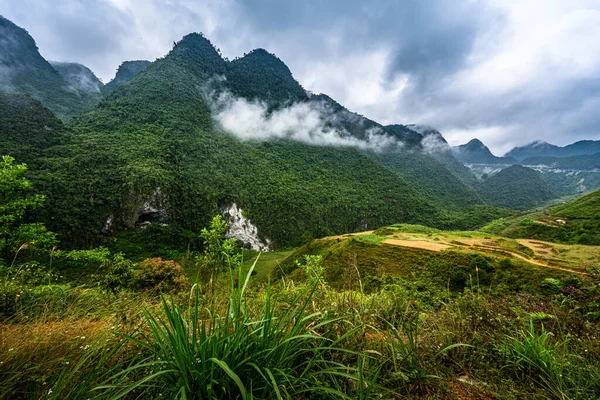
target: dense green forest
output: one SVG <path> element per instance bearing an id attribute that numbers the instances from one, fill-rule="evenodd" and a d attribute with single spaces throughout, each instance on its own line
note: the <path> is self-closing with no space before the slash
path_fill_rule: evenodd
<path id="1" fill-rule="evenodd" d="M 555 197 L 556 197 L 551 188 L 543 178 L 542 174 L 529 168 L 517 165 L 513 165 L 491 176 L 482 182 L 479 189 L 480 194 L 493 205 L 520 210 L 528 210 L 540 205 Z"/>

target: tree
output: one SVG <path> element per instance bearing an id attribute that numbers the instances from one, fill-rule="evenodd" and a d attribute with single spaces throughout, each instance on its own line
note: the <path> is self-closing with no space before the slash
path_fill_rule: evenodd
<path id="1" fill-rule="evenodd" d="M 33 210 L 42 206 L 45 199 L 43 195 L 31 195 L 31 183 L 23 176 L 27 169 L 26 164 L 15 164 L 13 157 L 3 155 L 0 165 L 0 250 L 2 261 L 9 263 L 14 262 L 18 254 L 23 250 L 27 249 L 31 250 L 49 248 L 56 244 L 55 235 L 47 230 L 42 223 L 23 223 L 27 211 Z"/>
<path id="2" fill-rule="evenodd" d="M 228 225 L 223 219 L 221 215 L 217 215 L 212 220 L 209 229 L 203 228 L 200 235 L 204 243 L 204 256 L 201 261 L 204 267 L 212 271 L 227 268 L 235 268 L 241 264 L 241 254 L 237 253 L 236 238 L 225 239 L 225 235 L 228 229 Z"/>

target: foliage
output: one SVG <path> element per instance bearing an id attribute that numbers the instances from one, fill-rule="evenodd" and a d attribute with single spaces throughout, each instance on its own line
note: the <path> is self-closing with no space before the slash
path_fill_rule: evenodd
<path id="1" fill-rule="evenodd" d="M 227 269 L 235 269 L 240 265 L 242 256 L 235 246 L 236 238 L 225 239 L 225 235 L 228 229 L 228 225 L 223 219 L 222 215 L 217 215 L 211 220 L 210 229 L 203 228 L 200 235 L 204 243 L 204 254 L 201 262 L 203 267 L 213 271 Z"/>
<path id="2" fill-rule="evenodd" d="M 44 226 L 38 223 L 32 224 L 23 223 L 26 212 L 40 207 L 44 201 L 43 195 L 30 195 L 31 183 L 22 176 L 28 168 L 23 164 L 15 166 L 13 157 L 3 156 L 1 161 L 0 178 L 0 250 L 3 261 L 9 265 L 14 263 L 21 250 L 29 249 L 29 250 L 49 248 L 56 243 L 54 235 L 46 230 Z"/>
<path id="3" fill-rule="evenodd" d="M 257 319 L 253 319 L 246 299 L 246 288 L 252 272 L 252 267 L 244 281 L 241 271 L 238 280 L 244 286 L 232 287 L 227 314 L 221 319 L 212 309 L 206 318 L 201 316 L 201 306 L 196 289 L 194 303 L 187 313 L 173 303 L 162 298 L 164 319 L 148 311 L 144 312 L 145 320 L 149 327 L 150 335 L 140 337 L 127 337 L 131 341 L 149 353 L 149 357 L 116 374 L 97 390 L 110 390 L 118 398 L 134 391 L 148 395 L 160 393 L 166 398 L 183 399 L 199 399 L 224 397 L 245 399 L 270 397 L 283 398 L 303 397 L 312 394 L 351 398 L 336 389 L 328 386 L 326 382 L 333 382 L 342 377 L 355 381 L 359 380 L 354 368 L 326 359 L 325 354 L 341 350 L 335 349 L 339 342 L 351 334 L 352 330 L 334 342 L 315 333 L 320 330 L 326 330 L 336 319 L 322 318 L 321 313 L 307 314 L 307 309 L 311 299 L 310 293 L 305 300 L 298 299 L 285 311 L 277 316 L 268 291 L 263 311 Z M 144 372 L 144 378 L 129 382 L 129 376 Z"/>
<path id="4" fill-rule="evenodd" d="M 104 271 L 104 275 L 100 280 L 99 284 L 104 289 L 111 292 L 116 295 L 123 289 L 131 287 L 134 276 L 134 265 L 131 261 L 126 259 L 122 253 L 117 253 L 112 258 L 108 257 L 102 261 L 100 269 Z"/>
<path id="5" fill-rule="evenodd" d="M 187 279 L 184 274 L 181 266 L 172 260 L 163 260 L 159 257 L 150 258 L 140 262 L 136 280 L 136 286 L 143 288 L 153 288 L 162 291 L 171 291 L 180 289 L 186 285 Z"/>
<path id="6" fill-rule="evenodd" d="M 309 283 L 313 286 L 318 287 L 322 287 L 326 286 L 326 282 L 323 277 L 325 269 L 322 262 L 322 256 L 318 255 L 305 255 L 303 263 L 296 261 L 296 265 L 303 270 L 308 278 Z"/>

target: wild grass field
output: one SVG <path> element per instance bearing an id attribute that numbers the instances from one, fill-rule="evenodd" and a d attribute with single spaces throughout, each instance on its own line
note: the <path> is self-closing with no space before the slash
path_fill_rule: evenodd
<path id="1" fill-rule="evenodd" d="M 596 247 L 547 244 L 542 251 L 539 242 L 513 240 L 478 232 L 446 232 L 418 226 L 396 225 L 373 232 L 315 240 L 300 248 L 271 253 L 239 252 L 223 235 L 224 224 L 216 219 L 211 229 L 203 231 L 207 251 L 203 254 L 182 253 L 173 261 L 154 258 L 135 264 L 123 256 L 103 254 L 87 280 L 60 281 L 73 265 L 57 262 L 49 276 L 37 277 L 30 268 L 10 272 L 2 278 L 2 322 L 0 326 L 0 397 L 8 399 L 166 398 L 195 399 L 339 398 L 520 399 L 526 398 L 589 399 L 600 396 L 600 326 L 599 271 Z"/>

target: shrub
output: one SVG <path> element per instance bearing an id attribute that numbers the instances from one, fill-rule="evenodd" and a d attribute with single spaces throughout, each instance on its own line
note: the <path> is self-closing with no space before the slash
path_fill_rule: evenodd
<path id="1" fill-rule="evenodd" d="M 138 287 L 143 288 L 154 288 L 160 290 L 173 290 L 180 289 L 187 284 L 187 280 L 180 265 L 171 260 L 164 260 L 159 257 L 145 259 L 140 263 L 136 281 Z"/>

